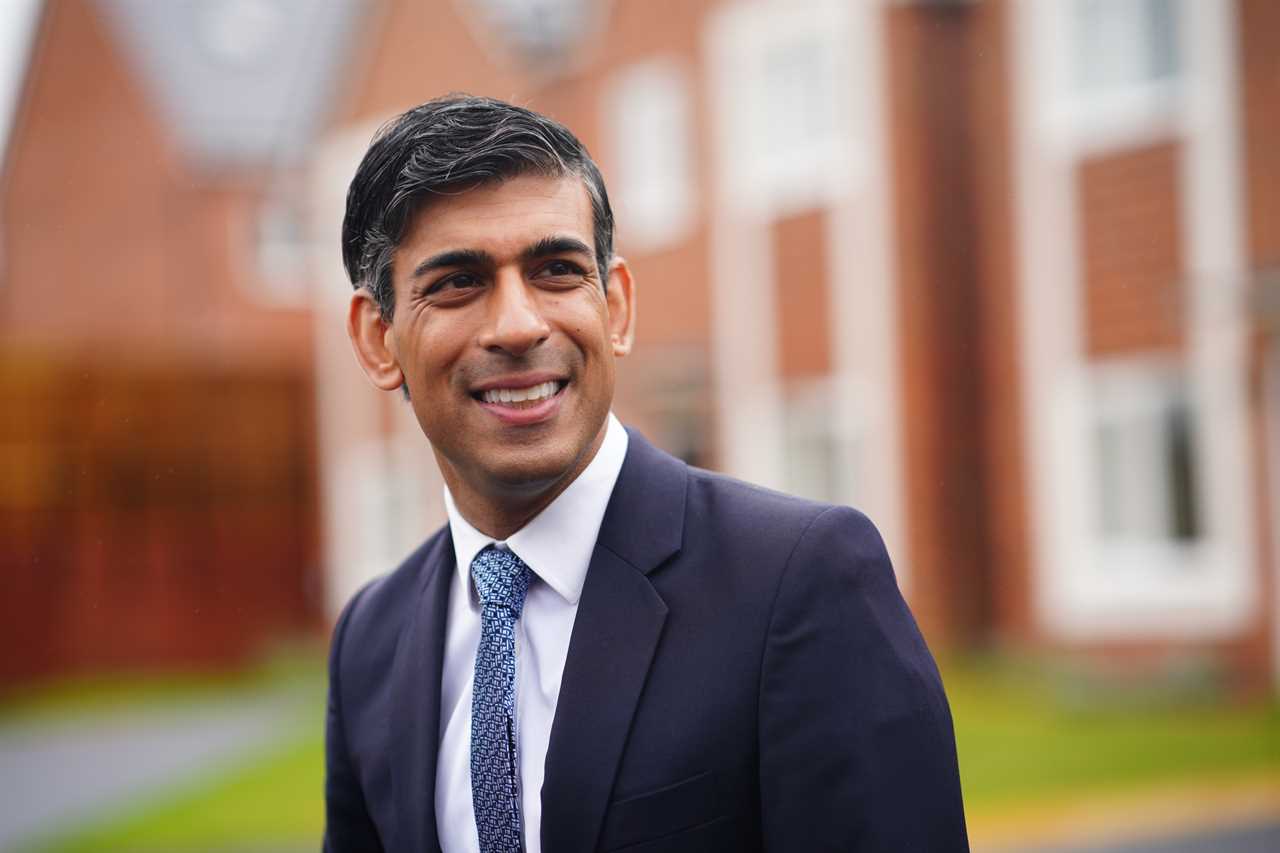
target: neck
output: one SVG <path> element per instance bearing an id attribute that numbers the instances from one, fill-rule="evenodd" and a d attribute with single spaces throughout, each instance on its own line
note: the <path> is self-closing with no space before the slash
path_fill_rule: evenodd
<path id="1" fill-rule="evenodd" d="M 599 451 L 608 427 L 607 421 L 578 463 L 555 480 L 481 489 L 461 476 L 457 471 L 438 457 L 441 471 L 458 511 L 466 521 L 483 534 L 499 541 L 504 541 L 524 527 L 556 499 L 588 466 Z"/>
<path id="2" fill-rule="evenodd" d="M 504 541 L 524 527 L 554 500 L 568 486 L 569 480 L 539 494 L 531 500 L 518 501 L 508 498 L 503 500 L 477 499 L 476 495 L 464 489 L 460 492 L 450 483 L 450 491 L 453 495 L 456 508 L 466 521 L 482 533 L 496 540 Z"/>

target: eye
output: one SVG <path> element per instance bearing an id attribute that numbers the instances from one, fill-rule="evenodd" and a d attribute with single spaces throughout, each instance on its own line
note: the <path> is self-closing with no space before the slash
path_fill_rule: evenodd
<path id="1" fill-rule="evenodd" d="M 580 277 L 586 274 L 583 267 L 572 261 L 561 259 L 554 259 L 547 262 L 539 271 L 539 276 L 553 278 Z"/>
<path id="2" fill-rule="evenodd" d="M 468 272 L 455 272 L 435 282 L 424 292 L 428 295 L 448 295 L 452 292 L 469 290 L 480 286 L 481 282 L 477 276 Z"/>

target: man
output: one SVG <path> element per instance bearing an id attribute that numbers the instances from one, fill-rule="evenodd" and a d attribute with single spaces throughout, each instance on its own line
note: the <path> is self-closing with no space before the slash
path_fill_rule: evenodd
<path id="1" fill-rule="evenodd" d="M 615 362 L 632 346 L 635 289 L 627 264 L 612 251 L 612 216 L 600 172 L 567 129 L 530 111 L 488 99 L 448 96 L 397 117 L 376 136 L 350 187 L 343 235 L 344 261 L 354 286 L 348 328 L 358 360 L 377 388 L 404 392 L 435 454 L 446 485 L 448 521 L 395 571 L 360 590 L 338 619 L 332 646 L 327 731 L 327 851 L 630 851 L 964 851 L 967 847 L 951 721 L 937 670 L 899 593 L 881 540 L 869 521 L 853 510 L 806 502 L 688 467 L 621 428 L 610 412 Z"/>

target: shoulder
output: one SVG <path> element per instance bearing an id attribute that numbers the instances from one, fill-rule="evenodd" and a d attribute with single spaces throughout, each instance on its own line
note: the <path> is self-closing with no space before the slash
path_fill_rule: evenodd
<path id="1" fill-rule="evenodd" d="M 752 542 L 765 539 L 787 544 L 793 549 L 839 540 L 845 545 L 854 544 L 883 548 L 879 533 L 865 514 L 850 507 L 805 499 L 690 466 L 687 512 L 699 524 L 709 525 L 734 537 Z"/>
<path id="2" fill-rule="evenodd" d="M 682 552 L 684 562 L 712 562 L 737 571 L 748 570 L 755 580 L 778 579 L 796 555 L 818 556 L 836 549 L 847 549 L 846 556 L 883 554 L 883 542 L 868 517 L 851 508 L 797 497 L 720 474 L 692 467 L 652 446 L 639 434 L 630 430 L 631 444 L 602 533 L 608 545 L 624 545 L 620 552 L 639 552 L 660 540 L 673 552 Z"/>

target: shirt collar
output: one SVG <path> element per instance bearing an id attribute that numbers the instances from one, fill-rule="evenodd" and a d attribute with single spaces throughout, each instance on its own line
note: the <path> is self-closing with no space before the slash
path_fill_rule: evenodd
<path id="1" fill-rule="evenodd" d="M 510 549 L 527 564 L 535 575 L 545 582 L 570 604 L 576 604 L 580 597 L 602 520 L 629 446 L 627 433 L 611 411 L 607 417 L 605 437 L 593 459 L 572 483 L 536 516 L 503 543 L 478 531 L 462 517 L 447 486 L 444 487 L 444 500 L 450 526 L 460 580 L 470 588 L 470 565 L 478 553 L 491 544 Z"/>

